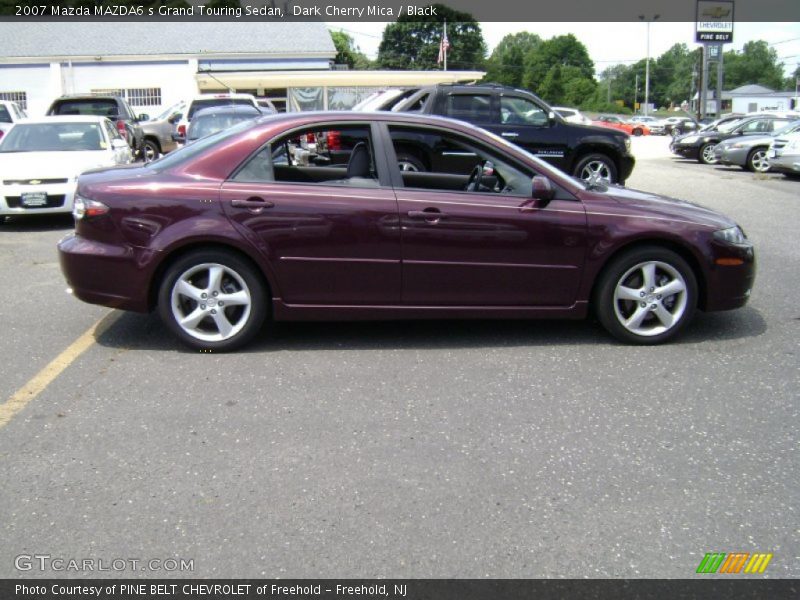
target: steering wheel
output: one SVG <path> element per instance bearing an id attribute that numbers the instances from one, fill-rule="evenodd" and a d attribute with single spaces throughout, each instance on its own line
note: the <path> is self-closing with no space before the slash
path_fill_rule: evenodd
<path id="1" fill-rule="evenodd" d="M 476 165 L 471 172 L 465 190 L 468 191 L 502 193 L 506 187 L 506 183 L 500 175 L 491 161 L 487 160 Z"/>
<path id="2" fill-rule="evenodd" d="M 481 182 L 483 175 L 484 164 L 483 162 L 476 165 L 472 170 L 469 177 L 465 190 L 468 191 L 480 191 Z"/>

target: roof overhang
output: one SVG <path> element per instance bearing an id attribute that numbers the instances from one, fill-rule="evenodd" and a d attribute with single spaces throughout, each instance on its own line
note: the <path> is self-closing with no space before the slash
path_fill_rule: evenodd
<path id="1" fill-rule="evenodd" d="M 248 89 L 257 88 L 270 89 L 290 87 L 355 86 L 372 87 L 406 87 L 434 85 L 440 83 L 448 83 L 477 81 L 483 78 L 485 73 L 481 71 L 385 71 L 363 70 L 342 71 L 330 70 L 319 70 L 315 71 L 269 71 L 247 72 L 215 72 L 213 78 L 204 73 L 196 73 L 196 78 L 199 89 L 218 89 L 221 83 L 235 89 Z"/>

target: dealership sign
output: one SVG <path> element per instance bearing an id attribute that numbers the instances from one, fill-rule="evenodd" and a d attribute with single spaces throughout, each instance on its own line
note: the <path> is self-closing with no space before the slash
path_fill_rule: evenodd
<path id="1" fill-rule="evenodd" d="M 698 0 L 697 5 L 696 32 L 696 42 L 703 43 L 726 43 L 733 42 L 734 1 L 725 0 Z"/>

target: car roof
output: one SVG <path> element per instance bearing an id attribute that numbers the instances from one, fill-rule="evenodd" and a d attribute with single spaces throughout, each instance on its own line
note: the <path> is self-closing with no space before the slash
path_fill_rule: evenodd
<path id="1" fill-rule="evenodd" d="M 260 110 L 250 105 L 219 105 L 200 109 L 194 113 L 193 120 L 199 117 L 215 114 L 237 114 L 235 113 L 251 114 L 255 116 L 265 114 Z"/>
<path id="2" fill-rule="evenodd" d="M 222 92 L 218 93 L 213 93 L 194 95 L 188 102 L 193 102 L 197 100 L 212 99 L 251 99 L 255 101 L 257 100 L 253 94 L 243 93 L 231 93 Z"/>
<path id="3" fill-rule="evenodd" d="M 45 124 L 59 122 L 76 123 L 101 123 L 108 120 L 107 118 L 102 116 L 80 115 L 53 115 L 55 116 L 50 116 L 34 118 L 28 118 L 19 120 L 18 123 L 23 124 Z"/>

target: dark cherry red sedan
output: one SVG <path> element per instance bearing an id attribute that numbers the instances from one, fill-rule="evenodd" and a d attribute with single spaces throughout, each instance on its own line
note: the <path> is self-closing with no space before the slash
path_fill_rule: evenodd
<path id="1" fill-rule="evenodd" d="M 210 136 L 149 164 L 91 172 L 80 177 L 75 202 L 76 231 L 58 244 L 62 269 L 75 295 L 84 301 L 134 311 L 156 310 L 183 342 L 200 349 L 230 350 L 250 340 L 267 320 L 317 320 L 427 318 L 584 318 L 591 309 L 614 336 L 629 343 L 662 343 L 686 326 L 696 308 L 709 311 L 739 308 L 747 302 L 755 276 L 754 249 L 740 228 L 727 217 L 689 203 L 611 185 L 575 180 L 499 137 L 465 123 L 404 113 L 287 113 L 261 118 Z M 434 157 L 428 171 L 404 170 L 398 157 L 416 154 Z"/>

